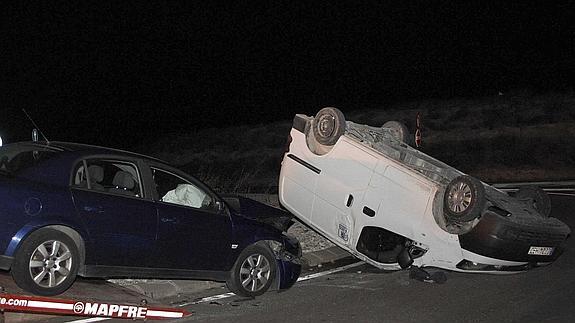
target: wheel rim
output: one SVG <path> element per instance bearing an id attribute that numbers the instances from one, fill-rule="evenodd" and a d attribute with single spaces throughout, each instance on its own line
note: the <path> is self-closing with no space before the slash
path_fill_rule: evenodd
<path id="1" fill-rule="evenodd" d="M 463 213 L 468 209 L 471 204 L 472 200 L 472 193 L 471 188 L 467 183 L 461 182 L 455 185 L 449 190 L 448 197 L 448 206 L 449 210 L 455 213 Z"/>
<path id="2" fill-rule="evenodd" d="M 266 285 L 270 278 L 271 271 L 271 267 L 269 262 L 266 257 L 260 254 L 253 254 L 246 258 L 242 264 L 240 271 L 240 278 L 243 288 L 251 292 L 257 292 L 263 289 Z"/>
<path id="3" fill-rule="evenodd" d="M 29 264 L 29 272 L 34 282 L 39 286 L 46 288 L 51 288 L 59 285 L 69 276 L 72 266 L 72 255 L 69 247 L 60 241 L 54 240 L 50 240 L 39 245 L 32 253 Z"/>
<path id="4" fill-rule="evenodd" d="M 334 132 L 335 130 L 335 119 L 333 116 L 329 115 L 324 115 L 319 118 L 317 126 L 318 133 L 323 137 L 326 138 L 330 137 Z"/>

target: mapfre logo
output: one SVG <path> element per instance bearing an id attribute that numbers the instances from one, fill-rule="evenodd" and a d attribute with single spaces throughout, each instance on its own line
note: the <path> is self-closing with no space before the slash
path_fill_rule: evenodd
<path id="1" fill-rule="evenodd" d="M 142 319 L 146 318 L 147 311 L 146 307 L 113 304 L 101 303 L 80 302 L 76 302 L 73 307 L 74 313 L 80 315 L 93 316 L 97 316 L 116 317 L 121 318 Z"/>
<path id="2" fill-rule="evenodd" d="M 78 302 L 74 304 L 73 309 L 74 313 L 77 314 L 83 314 L 84 310 L 85 307 L 83 302 Z"/>
<path id="3" fill-rule="evenodd" d="M 125 305 L 106 303 L 101 303 L 87 302 L 75 300 L 19 295 L 0 293 L 0 311 L 14 311 L 28 313 L 35 313 L 65 315 L 123 318 L 136 320 L 175 319 L 190 315 L 187 311 L 179 309 L 153 307 L 144 307 L 132 305 Z"/>

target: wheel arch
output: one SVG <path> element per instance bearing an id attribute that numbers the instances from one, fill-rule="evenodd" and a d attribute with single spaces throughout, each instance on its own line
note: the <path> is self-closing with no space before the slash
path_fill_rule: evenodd
<path id="1" fill-rule="evenodd" d="M 233 257 L 232 266 L 242 252 L 251 246 L 255 245 L 259 245 L 265 248 L 269 249 L 270 252 L 277 258 L 276 254 L 273 249 L 273 245 L 276 244 L 282 244 L 282 241 L 271 237 L 266 236 L 265 238 L 259 239 L 243 244 L 241 248 L 237 248 L 235 251 L 235 255 Z"/>
<path id="2" fill-rule="evenodd" d="M 301 273 L 301 257 L 302 255 L 301 246 L 298 240 L 294 238 L 293 239 L 288 236 L 284 236 L 283 239 L 271 239 L 261 240 L 255 243 L 262 245 L 270 250 L 276 259 L 277 270 L 276 271 L 275 280 L 273 284 L 278 291 L 287 289 L 295 284 Z M 288 244 L 296 242 L 295 251 Z"/>
<path id="3" fill-rule="evenodd" d="M 25 227 L 15 234 L 10 243 L 6 251 L 6 255 L 15 256 L 17 251 L 22 245 L 21 241 L 22 241 L 29 237 L 33 233 L 45 229 L 50 229 L 55 230 L 61 232 L 65 234 L 73 240 L 76 245 L 79 255 L 80 253 L 79 274 L 84 270 L 86 256 L 85 253 L 85 241 L 81 234 L 74 229 L 68 226 L 60 224 L 54 224 L 52 225 L 48 225 L 32 227 L 28 226 Z"/>
<path id="4" fill-rule="evenodd" d="M 226 285 L 231 291 L 237 295 L 248 297 L 255 297 L 261 295 L 270 289 L 273 285 L 277 286 L 278 274 L 280 267 L 279 261 L 268 243 L 263 240 L 259 240 L 243 248 L 230 271 L 230 275 L 226 281 Z M 249 262 L 249 273 L 242 273 L 241 270 L 246 263 L 248 258 L 253 256 L 253 253 L 258 253 L 259 255 L 268 254 L 263 257 L 270 260 L 266 262 L 270 265 L 261 267 L 259 259 L 256 264 Z M 242 275 L 252 276 L 246 280 L 247 284 L 254 283 L 253 287 L 262 282 L 265 284 L 256 290 L 247 290 Z M 259 269 L 267 267 L 270 276 L 264 280 L 260 275 L 261 271 Z M 259 249 L 260 251 L 255 251 Z"/>

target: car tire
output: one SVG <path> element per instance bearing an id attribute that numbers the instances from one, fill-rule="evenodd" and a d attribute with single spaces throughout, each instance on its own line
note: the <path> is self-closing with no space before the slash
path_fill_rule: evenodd
<path id="1" fill-rule="evenodd" d="M 327 107 L 320 110 L 316 115 L 312 121 L 312 132 L 315 139 L 319 144 L 327 146 L 333 146 L 345 131 L 346 127 L 345 117 L 339 109 L 331 107 Z"/>
<path id="2" fill-rule="evenodd" d="M 449 220 L 456 222 L 467 222 L 479 217 L 484 209 L 486 199 L 485 196 L 485 190 L 482 183 L 478 180 L 472 177 L 465 175 L 454 178 L 447 186 L 444 196 L 444 212 Z"/>
<path id="3" fill-rule="evenodd" d="M 393 137 L 394 138 L 401 142 L 405 143 L 410 144 L 410 135 L 408 129 L 405 124 L 402 123 L 398 121 L 386 121 L 382 127 L 383 128 L 390 130 L 391 133 Z"/>
<path id="4" fill-rule="evenodd" d="M 516 199 L 527 201 L 536 210 L 537 210 L 540 215 L 545 218 L 549 217 L 551 212 L 551 201 L 549 196 L 544 190 L 539 187 L 535 186 L 521 186 L 515 195 Z"/>
<path id="5" fill-rule="evenodd" d="M 271 250 L 266 245 L 254 244 L 245 248 L 237 259 L 233 267 L 229 278 L 226 283 L 228 288 L 237 295 L 247 297 L 255 297 L 264 294 L 270 287 L 275 277 L 277 269 L 276 260 Z"/>
<path id="6" fill-rule="evenodd" d="M 67 235 L 62 232 L 51 229 L 41 229 L 32 233 L 24 241 L 17 251 L 11 269 L 12 276 L 17 285 L 24 290 L 37 295 L 50 296 L 61 294 L 70 287 L 75 280 L 78 271 L 80 259 L 78 249 L 74 241 Z"/>

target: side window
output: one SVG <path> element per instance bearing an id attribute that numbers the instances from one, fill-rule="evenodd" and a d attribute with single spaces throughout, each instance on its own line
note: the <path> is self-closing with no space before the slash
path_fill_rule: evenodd
<path id="1" fill-rule="evenodd" d="M 217 209 L 215 203 L 214 198 L 197 186 L 185 180 L 178 176 L 156 168 L 152 168 L 153 177 L 160 200 L 163 202 L 187 206 L 193 208 L 214 211 Z"/>
<path id="2" fill-rule="evenodd" d="M 127 196 L 142 197 L 142 189 L 140 177 L 137 167 L 131 163 L 122 161 L 106 160 L 97 160 L 87 160 L 86 163 L 82 162 L 74 173 L 74 185 L 79 187 L 88 188 L 95 191 L 107 192 Z"/>
<path id="3" fill-rule="evenodd" d="M 0 149 L 0 170 L 13 174 L 17 174 L 27 169 L 32 168 L 51 158 L 56 155 L 54 150 L 38 147 L 17 146 L 5 146 Z"/>

